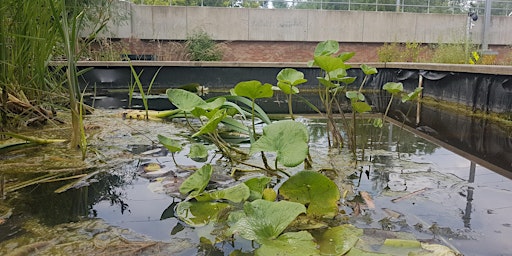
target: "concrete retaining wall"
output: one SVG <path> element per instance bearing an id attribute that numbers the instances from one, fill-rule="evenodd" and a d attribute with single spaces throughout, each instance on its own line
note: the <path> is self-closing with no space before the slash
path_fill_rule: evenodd
<path id="1" fill-rule="evenodd" d="M 133 38 L 153 40 L 183 40 L 190 34 L 199 29 L 206 31 L 216 40 L 241 41 L 291 41 L 316 42 L 330 39 L 342 42 L 363 42 L 367 43 L 398 42 L 417 42 L 426 43 L 459 42 L 466 37 L 467 15 L 376 12 L 309 10 L 268 9 L 200 7 L 150 6 L 134 5 L 127 2 L 120 2 L 121 7 L 127 14 L 127 20 L 120 25 L 110 25 L 108 31 L 102 36 L 113 38 Z M 502 16 L 492 16 L 489 34 L 489 44 L 498 45 L 508 45 L 512 43 L 512 17 Z M 474 43 L 482 43 L 483 16 L 481 16 L 471 31 L 471 37 Z"/>

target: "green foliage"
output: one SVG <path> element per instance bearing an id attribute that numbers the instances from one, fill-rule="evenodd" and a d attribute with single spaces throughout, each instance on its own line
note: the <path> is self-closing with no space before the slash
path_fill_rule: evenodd
<path id="1" fill-rule="evenodd" d="M 264 244 L 269 241 L 277 238 L 299 214 L 304 213 L 306 209 L 303 204 L 288 201 L 272 202 L 265 200 L 259 199 L 252 202 L 248 202 L 244 204 L 244 212 L 231 228 L 230 233 L 237 234 L 248 240 L 254 240 L 261 244 Z"/>
<path id="2" fill-rule="evenodd" d="M 218 61 L 222 60 L 223 53 L 221 49 L 217 43 L 212 39 L 210 35 L 205 32 L 201 30 L 199 30 L 187 36 L 186 47 L 190 56 L 190 60 L 195 61 Z"/>
<path id="3" fill-rule="evenodd" d="M 287 200 L 294 202 L 298 202 L 307 206 L 307 215 L 312 217 L 327 218 L 332 218 L 338 214 L 338 202 L 340 198 L 340 193 L 336 184 L 331 180 L 325 176 L 317 172 L 311 171 L 302 171 L 292 176 L 286 181 L 282 185 L 279 190 L 279 194 Z"/>
<path id="4" fill-rule="evenodd" d="M 176 206 L 176 216 L 178 217 L 187 224 L 194 227 L 198 227 L 206 225 L 212 222 L 217 221 L 218 217 L 221 212 L 229 207 L 229 204 L 225 203 L 217 202 L 192 202 L 187 201 L 181 202 Z"/>
<path id="5" fill-rule="evenodd" d="M 304 161 L 308 154 L 308 148 L 309 137 L 307 128 L 304 124 L 289 120 L 276 122 L 264 127 L 263 130 L 263 135 L 255 142 L 251 145 L 250 154 L 253 154 L 261 151 L 268 152 L 277 152 L 276 161 L 276 166 L 278 162 L 287 167 L 293 167 L 298 165 Z"/>
<path id="6" fill-rule="evenodd" d="M 359 239 L 363 234 L 363 230 L 355 227 L 349 224 L 344 224 L 346 225 L 337 226 L 329 229 L 324 232 L 320 240 L 320 250 L 323 255 L 344 255 L 353 248 Z"/>
<path id="7" fill-rule="evenodd" d="M 416 42 L 406 42 L 405 45 L 397 42 L 390 43 L 386 43 L 382 46 L 378 48 L 377 52 L 378 56 L 378 60 L 381 62 L 419 62 L 419 56 L 422 50 L 421 44 Z"/>
<path id="8" fill-rule="evenodd" d="M 210 180 L 213 170 L 212 166 L 209 164 L 204 165 L 185 180 L 182 184 L 179 189 L 180 193 L 184 194 L 188 194 L 190 197 L 194 197 L 198 195 L 203 192 Z"/>
<path id="9" fill-rule="evenodd" d="M 461 42 L 462 43 L 443 43 L 437 44 L 432 46 L 433 50 L 431 62 L 436 63 L 465 64 L 468 60 L 469 56 L 466 55 L 466 47 L 465 43 Z M 475 51 L 475 46 L 471 46 L 469 52 Z"/>

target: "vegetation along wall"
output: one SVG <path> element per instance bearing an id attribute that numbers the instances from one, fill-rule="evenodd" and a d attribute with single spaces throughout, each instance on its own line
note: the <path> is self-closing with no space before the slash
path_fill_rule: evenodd
<path id="1" fill-rule="evenodd" d="M 467 36 L 467 14 L 433 14 L 390 12 L 306 10 L 238 8 L 165 6 L 153 6 L 135 5 L 128 2 L 120 2 L 123 17 L 121 23 L 111 24 L 101 37 L 117 40 L 122 43 L 122 52 L 138 54 L 155 54 L 159 60 L 186 60 L 181 50 L 183 41 L 190 35 L 199 31 L 205 31 L 214 40 L 220 42 L 225 54 L 222 60 L 233 61 L 308 61 L 317 42 L 330 39 L 340 41 L 344 51 L 353 51 L 357 53 L 354 61 L 377 61 L 377 49 L 385 43 L 397 42 L 402 43 L 413 42 L 423 44 L 454 43 L 464 42 Z M 504 16 L 492 16 L 488 38 L 490 49 L 499 53 L 499 58 L 508 58 L 512 41 L 512 17 Z M 468 34 L 472 43 L 478 44 L 482 43 L 484 17 L 480 17 Z"/>

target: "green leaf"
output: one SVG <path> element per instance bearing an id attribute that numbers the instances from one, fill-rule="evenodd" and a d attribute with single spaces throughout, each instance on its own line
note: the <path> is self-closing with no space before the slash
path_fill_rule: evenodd
<path id="1" fill-rule="evenodd" d="M 338 211 L 338 202 L 340 198 L 340 193 L 336 184 L 331 180 L 325 176 L 317 172 L 311 171 L 301 171 L 291 177 L 283 183 L 279 190 L 279 194 L 288 200 L 306 205 L 308 203 L 307 214 L 309 216 L 327 218 L 331 218 L 337 215 Z"/>
<path id="2" fill-rule="evenodd" d="M 301 72 L 291 68 L 285 68 L 278 73 L 277 77 L 276 77 L 279 82 L 283 82 L 292 86 L 296 86 L 304 83 L 308 81 L 305 79 L 304 78 L 304 74 Z"/>
<path id="3" fill-rule="evenodd" d="M 192 137 L 196 137 L 201 135 L 204 134 L 212 132 L 216 130 L 218 125 L 227 115 L 226 110 L 224 109 L 215 109 L 208 113 L 206 113 L 206 115 L 209 119 L 207 123 L 202 126 L 199 131 L 192 135 Z"/>
<path id="4" fill-rule="evenodd" d="M 415 240 L 394 239 L 389 239 L 389 238 L 384 241 L 383 245 L 388 246 L 406 248 L 421 248 L 421 244 L 419 241 Z"/>
<path id="5" fill-rule="evenodd" d="M 396 94 L 399 93 L 403 91 L 403 85 L 400 81 L 399 83 L 393 82 L 387 82 L 383 87 L 383 89 L 392 94 Z"/>
<path id="6" fill-rule="evenodd" d="M 174 140 L 170 138 L 159 134 L 160 135 L 157 135 L 159 142 L 171 152 L 174 153 L 178 152 L 182 150 L 182 147 L 180 143 L 176 140 Z"/>
<path id="7" fill-rule="evenodd" d="M 407 102 L 405 101 L 410 101 L 414 100 L 419 97 L 420 93 L 421 93 L 423 88 L 422 87 L 418 87 L 412 92 L 408 94 L 403 96 L 402 99 L 402 103 Z"/>
<path id="8" fill-rule="evenodd" d="M 176 216 L 181 220 L 191 226 L 198 227 L 206 225 L 211 222 L 217 221 L 219 213 L 230 206 L 226 203 L 212 202 L 195 202 L 185 201 L 178 204 L 176 208 Z"/>
<path id="9" fill-rule="evenodd" d="M 369 66 L 365 64 L 361 64 L 360 69 L 361 67 L 361 69 L 364 73 L 366 75 L 370 75 L 378 73 L 377 69 Z"/>
<path id="10" fill-rule="evenodd" d="M 266 176 L 262 176 L 264 177 L 257 177 L 251 178 L 245 181 L 244 183 L 249 187 L 250 191 L 250 196 L 248 200 L 252 200 L 261 199 L 263 191 L 271 180 L 271 178 Z"/>
<path id="11" fill-rule="evenodd" d="M 267 83 L 263 84 L 259 81 L 253 80 L 249 81 L 246 81 L 240 82 L 234 87 L 233 91 L 237 96 L 241 96 L 249 98 L 253 100 L 255 99 L 264 98 L 269 98 L 273 96 L 273 94 L 272 85 Z"/>
<path id="12" fill-rule="evenodd" d="M 339 51 L 339 43 L 336 41 L 332 40 L 328 40 L 318 43 L 317 45 L 314 52 L 314 56 L 321 56 L 330 55 L 334 54 Z"/>
<path id="13" fill-rule="evenodd" d="M 228 200 L 232 202 L 237 203 L 244 201 L 248 199 L 250 195 L 250 190 L 248 186 L 243 183 L 241 183 L 234 186 L 224 189 L 216 191 L 202 193 L 195 197 L 197 201 L 210 201 L 223 199 Z"/>
<path id="14" fill-rule="evenodd" d="M 347 75 L 347 73 L 345 69 L 344 68 L 340 68 L 329 72 L 329 79 L 332 81 L 339 81 L 346 77 Z"/>
<path id="15" fill-rule="evenodd" d="M 178 109 L 189 112 L 193 110 L 195 108 L 206 104 L 206 102 L 200 97 L 196 94 L 185 90 L 179 89 L 167 89 L 166 92 L 167 95 L 172 104 L 176 106 Z"/>
<path id="16" fill-rule="evenodd" d="M 200 162 L 205 162 L 208 157 L 208 151 L 207 147 L 203 144 L 199 143 L 194 143 L 190 145 L 190 151 L 188 155 L 188 157 L 195 161 Z"/>
<path id="17" fill-rule="evenodd" d="M 287 167 L 293 167 L 302 163 L 307 156 L 309 148 L 308 147 L 309 137 L 307 127 L 301 123 L 289 120 L 284 120 L 273 123 L 263 128 L 263 135 L 255 142 L 251 145 L 250 152 L 251 155 L 257 152 L 263 151 L 266 152 L 277 152 L 277 161 Z"/>
<path id="18" fill-rule="evenodd" d="M 193 197 L 203 192 L 210 180 L 213 170 L 212 166 L 209 164 L 204 165 L 185 180 L 182 184 L 179 189 L 180 193 L 184 194 L 188 194 Z"/>
<path id="19" fill-rule="evenodd" d="M 284 93 L 289 95 L 290 94 L 295 94 L 299 93 L 299 89 L 296 87 L 285 82 L 280 82 L 280 80 L 277 84 L 278 88 Z"/>
<path id="20" fill-rule="evenodd" d="M 314 57 L 315 63 L 323 70 L 327 72 L 329 72 L 333 71 L 337 69 L 347 69 L 349 66 L 344 63 L 341 59 L 331 56 L 316 56 L 318 57 Z"/>
<path id="21" fill-rule="evenodd" d="M 230 230 L 232 234 L 236 233 L 248 240 L 254 240 L 261 244 L 265 244 L 269 240 L 276 239 L 298 215 L 306 211 L 305 206 L 299 203 L 285 201 L 275 202 L 259 199 L 252 202 L 246 202 L 244 205 L 244 212 L 245 216 L 241 217 L 232 227 Z"/>
<path id="22" fill-rule="evenodd" d="M 271 123 L 270 119 L 266 113 L 259 105 L 255 104 L 254 107 L 255 112 L 255 116 L 262 120 L 264 123 L 269 124 Z M 228 96 L 223 96 L 228 100 L 238 102 L 244 104 L 250 108 L 252 105 L 252 101 L 244 97 L 239 96 L 235 95 L 226 95 Z M 246 112 L 251 113 L 250 109 Z"/>
<path id="23" fill-rule="evenodd" d="M 350 84 L 351 84 L 358 78 L 356 77 L 346 77 L 339 79 L 339 81 L 347 85 Z"/>
<path id="24" fill-rule="evenodd" d="M 357 101 L 359 102 L 353 102 L 351 103 L 352 107 L 355 111 L 359 113 L 363 113 L 368 112 L 372 110 L 371 106 L 365 102 Z"/>
<path id="25" fill-rule="evenodd" d="M 343 52 L 339 54 L 338 57 L 339 58 L 343 60 L 345 62 L 351 59 L 355 54 L 355 52 Z"/>
<path id="26" fill-rule="evenodd" d="M 321 84 L 328 88 L 332 88 L 337 87 L 339 86 L 333 83 L 329 80 L 325 78 L 321 77 L 317 77 L 317 78 L 320 83 Z"/>
<path id="27" fill-rule="evenodd" d="M 365 95 L 357 91 L 347 91 L 345 96 L 353 101 L 364 101 L 365 99 Z"/>
<path id="28" fill-rule="evenodd" d="M 262 244 L 255 252 L 255 256 L 280 255 L 308 256 L 316 255 L 320 255 L 319 250 L 315 247 L 317 246 L 312 236 L 309 232 L 305 231 L 301 231 L 297 232 L 291 232 L 285 233 L 274 240 L 269 240 Z"/>
<path id="29" fill-rule="evenodd" d="M 320 248 L 320 252 L 324 255 L 343 255 L 353 248 L 357 242 L 359 238 L 363 235 L 363 230 L 353 226 L 354 225 L 346 224 L 345 225 L 337 226 L 329 229 L 325 231 L 321 238 L 319 242 Z"/>
<path id="30" fill-rule="evenodd" d="M 383 126 L 383 120 L 381 118 L 377 118 L 373 120 L 373 126 L 377 128 L 382 128 Z"/>

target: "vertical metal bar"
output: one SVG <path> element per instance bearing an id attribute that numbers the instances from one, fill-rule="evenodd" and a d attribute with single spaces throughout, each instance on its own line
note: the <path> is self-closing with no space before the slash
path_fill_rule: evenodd
<path id="1" fill-rule="evenodd" d="M 488 43 L 489 45 L 489 31 L 491 16 L 492 0 L 486 0 L 485 9 L 485 16 L 482 36 L 482 51 L 484 51 L 484 52 L 489 50 Z"/>
<path id="2" fill-rule="evenodd" d="M 400 10 L 400 0 L 396 0 L 396 12 L 399 12 Z"/>

